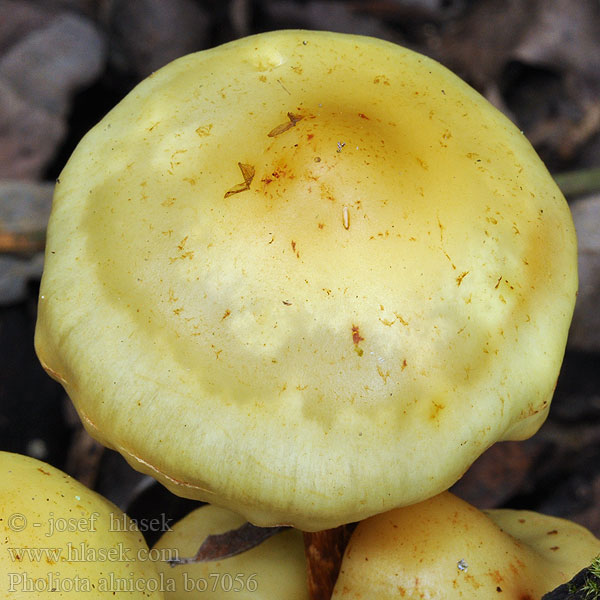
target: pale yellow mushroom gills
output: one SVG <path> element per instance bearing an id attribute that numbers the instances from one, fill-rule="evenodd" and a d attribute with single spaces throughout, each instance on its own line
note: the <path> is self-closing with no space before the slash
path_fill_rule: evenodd
<path id="1" fill-rule="evenodd" d="M 157 569 L 165 579 L 173 579 L 174 583 L 165 593 L 166 600 L 181 600 L 201 598 L 208 600 L 223 600 L 234 597 L 238 600 L 309 600 L 303 538 L 299 531 L 291 529 L 284 530 L 257 546 L 236 556 L 212 562 L 170 565 L 165 559 L 170 553 L 175 560 L 194 557 L 207 536 L 224 533 L 242 526 L 246 520 L 226 509 L 207 505 L 197 509 L 176 523 L 171 530 L 164 533 L 153 549 L 157 556 Z"/>
<path id="2" fill-rule="evenodd" d="M 396 45 L 371 38 L 321 32 L 283 31 L 250 37 L 176 60 L 138 85 L 81 142 L 60 176 L 49 226 L 36 336 L 37 351 L 45 369 L 65 386 L 89 432 L 176 493 L 227 507 L 258 525 L 291 524 L 306 530 L 324 529 L 425 499 L 448 488 L 494 441 L 529 437 L 546 418 L 562 359 L 577 288 L 575 233 L 566 201 L 523 134 L 469 86 L 436 62 Z"/>
<path id="3" fill-rule="evenodd" d="M 0 598 L 15 600 L 103 599 L 126 598 L 133 600 L 162 600 L 166 585 L 159 574 L 142 534 L 133 522 L 119 508 L 58 469 L 30 457 L 0 451 Z"/>
<path id="4" fill-rule="evenodd" d="M 426 501 L 375 516 L 359 524 L 348 544 L 333 595 L 332 600 L 385 599 L 395 598 L 441 600 L 539 600 L 546 593 L 568 581 L 583 568 L 587 567 L 600 552 L 600 540 L 585 528 L 570 521 L 529 511 L 502 509 L 480 511 L 447 491 Z"/>

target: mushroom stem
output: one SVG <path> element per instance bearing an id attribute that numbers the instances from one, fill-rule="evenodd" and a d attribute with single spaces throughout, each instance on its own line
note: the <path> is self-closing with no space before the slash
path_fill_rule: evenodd
<path id="1" fill-rule="evenodd" d="M 307 577 L 310 600 L 330 600 L 339 572 L 345 549 L 356 524 L 352 523 L 331 529 L 314 532 L 304 532 L 304 541 L 307 564 Z"/>

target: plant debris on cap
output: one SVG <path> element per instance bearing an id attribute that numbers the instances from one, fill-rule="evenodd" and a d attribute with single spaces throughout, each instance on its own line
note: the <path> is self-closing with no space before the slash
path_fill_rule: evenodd
<path id="1" fill-rule="evenodd" d="M 577 286 L 575 234 L 567 204 L 529 143 L 509 121 L 455 75 L 428 58 L 381 40 L 326 32 L 285 31 L 254 36 L 176 60 L 141 83 L 82 140 L 59 178 L 48 233 L 46 264 L 41 288 L 36 345 L 43 366 L 65 386 L 89 432 L 178 494 L 226 506 L 258 525 L 290 524 L 306 530 L 324 529 L 427 498 L 448 488 L 486 448 L 498 440 L 521 439 L 533 434 L 545 420 L 561 362 Z"/>

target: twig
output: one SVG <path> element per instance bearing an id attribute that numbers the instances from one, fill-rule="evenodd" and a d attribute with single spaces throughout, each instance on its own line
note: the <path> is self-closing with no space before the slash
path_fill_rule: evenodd
<path id="1" fill-rule="evenodd" d="M 575 196 L 591 194 L 600 192 L 600 167 L 585 169 L 562 173 L 554 176 L 556 182 L 565 196 Z"/>

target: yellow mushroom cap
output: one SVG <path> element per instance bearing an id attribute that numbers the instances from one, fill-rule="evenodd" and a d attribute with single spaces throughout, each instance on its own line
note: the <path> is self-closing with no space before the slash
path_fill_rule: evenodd
<path id="1" fill-rule="evenodd" d="M 176 559 L 194 557 L 207 536 L 223 533 L 241 527 L 246 520 L 226 509 L 207 505 L 195 510 L 173 526 L 171 531 L 164 533 L 153 549 L 159 558 L 162 554 L 163 561 L 157 563 L 157 570 L 166 577 L 174 579 L 174 586 L 164 594 L 167 600 L 182 600 L 201 597 L 210 600 L 231 598 L 232 594 L 239 600 L 305 600 L 309 598 L 306 575 L 306 568 L 302 535 L 298 530 L 289 529 L 275 535 L 256 547 L 235 556 L 218 561 L 177 565 L 173 567 L 163 560 L 171 556 Z"/>
<path id="2" fill-rule="evenodd" d="M 432 600 L 476 600 L 496 598 L 507 600 L 539 600 L 543 594 L 568 581 L 578 572 L 590 564 L 600 551 L 600 541 L 582 526 L 569 521 L 528 511 L 501 509 L 482 512 L 447 491 L 424 502 L 380 514 L 359 524 L 348 544 L 332 600 L 367 598 L 374 600 L 393 598 L 428 598 Z"/>
<path id="3" fill-rule="evenodd" d="M 87 597 L 99 600 L 124 596 L 133 600 L 162 600 L 164 586 L 152 560 L 143 537 L 134 524 L 118 507 L 61 471 L 45 463 L 29 457 L 0 451 L 0 597 L 18 600 L 41 599 L 79 599 Z"/>
<path id="4" fill-rule="evenodd" d="M 250 37 L 176 60 L 141 83 L 83 139 L 60 176 L 49 226 L 36 336 L 37 352 L 45 369 L 65 386 L 89 432 L 178 494 L 229 507 L 258 525 L 291 524 L 306 530 L 324 529 L 427 498 L 449 487 L 485 449 L 498 440 L 521 439 L 534 433 L 546 417 L 564 351 L 577 286 L 575 233 L 565 200 L 524 136 L 484 99 L 440 64 L 396 45 L 370 38 L 321 32 L 283 31 Z"/>

